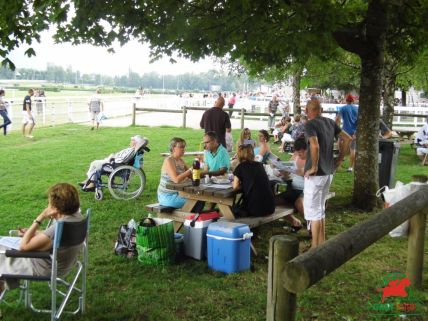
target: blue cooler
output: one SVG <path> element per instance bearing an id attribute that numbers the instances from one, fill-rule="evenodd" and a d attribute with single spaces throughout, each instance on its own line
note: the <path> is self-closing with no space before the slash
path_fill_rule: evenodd
<path id="1" fill-rule="evenodd" d="M 240 223 L 235 223 L 227 221 L 219 221 L 209 225 L 207 233 L 207 247 L 208 265 L 211 269 L 227 273 L 234 273 L 250 269 L 250 244 L 253 234 L 250 230 L 248 225 Z"/>

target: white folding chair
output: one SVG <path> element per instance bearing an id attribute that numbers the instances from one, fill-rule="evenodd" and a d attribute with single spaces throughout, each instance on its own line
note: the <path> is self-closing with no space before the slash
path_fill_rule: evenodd
<path id="1" fill-rule="evenodd" d="M 23 284 L 20 286 L 21 292 L 21 298 L 23 298 L 25 306 L 35 312 L 47 313 L 51 313 L 51 320 L 58 320 L 63 312 L 70 313 L 74 315 L 85 312 L 86 286 L 86 279 L 88 256 L 88 237 L 91 209 L 87 209 L 87 214 L 85 219 L 79 222 L 71 222 L 57 221 L 55 227 L 55 236 L 53 242 L 53 247 L 51 252 L 23 252 L 15 250 L 7 250 L 0 254 L 9 257 L 34 258 L 47 259 L 51 261 L 51 276 L 45 276 L 2 274 L 0 276 L 0 280 L 14 279 L 23 280 Z M 76 246 L 81 244 L 83 248 L 75 266 L 67 277 L 68 282 L 63 278 L 58 277 L 57 273 L 58 267 L 58 252 L 60 248 L 65 247 Z M 30 285 L 31 281 L 48 282 L 51 298 L 51 309 L 39 309 L 34 307 L 32 301 L 32 294 L 30 290 Z M 78 307 L 73 311 L 66 311 L 65 308 L 74 290 L 78 295 Z M 4 299 L 7 289 L 0 294 L 0 303 Z M 61 296 L 62 300 L 59 306 L 57 304 L 57 294 Z M 62 285 L 65 290 L 59 289 L 57 285 Z M 80 280 L 80 288 L 78 285 Z"/>

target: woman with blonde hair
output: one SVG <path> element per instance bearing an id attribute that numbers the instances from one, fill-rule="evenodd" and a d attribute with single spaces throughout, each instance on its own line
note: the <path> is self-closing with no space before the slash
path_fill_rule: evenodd
<path id="1" fill-rule="evenodd" d="M 238 150 L 240 145 L 249 144 L 247 145 L 252 145 L 254 149 L 256 143 L 255 142 L 251 137 L 251 132 L 249 128 L 244 128 L 241 132 L 238 141 L 237 140 L 236 150 Z"/>
<path id="2" fill-rule="evenodd" d="M 234 208 L 234 214 L 238 217 L 252 216 L 253 217 L 264 216 L 272 214 L 275 210 L 275 201 L 273 192 L 270 185 L 269 180 L 262 163 L 254 161 L 254 153 L 252 145 L 240 145 L 238 149 L 238 156 L 239 164 L 234 171 L 233 189 L 242 189 L 242 201 L 238 202 L 239 206 Z"/>

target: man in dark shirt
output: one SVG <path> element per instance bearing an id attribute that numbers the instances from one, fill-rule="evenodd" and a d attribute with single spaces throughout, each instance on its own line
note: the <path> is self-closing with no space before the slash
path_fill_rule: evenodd
<path id="1" fill-rule="evenodd" d="M 325 204 L 334 171 L 343 160 L 345 151 L 349 148 L 349 144 L 352 139 L 346 132 L 341 130 L 339 126 L 331 119 L 321 116 L 322 110 L 320 102 L 316 99 L 312 99 L 307 103 L 306 112 L 309 120 L 305 126 L 305 136 L 309 144 L 309 149 L 307 155 L 307 159 L 304 170 L 305 179 L 304 184 L 304 214 L 305 218 L 308 222 L 308 228 L 312 230 L 312 248 L 319 246 L 325 242 Z M 339 157 L 334 164 L 333 150 L 334 139 L 339 137 L 342 139 L 343 143 L 339 145 Z"/>
<path id="2" fill-rule="evenodd" d="M 31 106 L 32 104 L 31 98 L 34 94 L 34 90 L 33 89 L 29 89 L 28 91 L 28 95 L 24 97 L 23 108 L 23 119 L 22 124 L 23 122 L 22 132 L 25 137 L 30 138 L 34 138 L 31 134 L 33 129 L 35 125 L 35 121 Z M 26 135 L 26 127 L 28 127 L 28 131 Z"/>
<path id="3" fill-rule="evenodd" d="M 229 115 L 225 112 L 224 113 L 223 109 L 225 102 L 224 98 L 220 96 L 215 102 L 214 106 L 206 111 L 205 111 L 200 122 L 200 127 L 206 131 L 204 132 L 214 131 L 217 135 L 219 144 L 220 142 L 226 148 L 226 142 L 225 138 L 226 132 L 231 132 L 231 126 L 230 119 Z"/>

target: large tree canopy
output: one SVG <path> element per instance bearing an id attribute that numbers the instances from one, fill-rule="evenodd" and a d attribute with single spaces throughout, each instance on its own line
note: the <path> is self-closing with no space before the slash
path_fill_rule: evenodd
<path id="1" fill-rule="evenodd" d="M 321 58 L 333 53 L 340 47 L 359 56 L 361 60 L 359 131 L 356 173 L 354 185 L 354 203 L 369 210 L 376 205 L 376 196 L 378 169 L 378 136 L 379 108 L 381 93 L 381 77 L 386 51 L 392 58 L 402 54 L 412 60 L 420 51 L 427 36 L 428 1 L 416 0 L 284 0 L 248 1 L 216 0 L 162 0 L 117 0 L 91 1 L 71 0 L 62 2 L 49 0 L 25 0 L 18 3 L 4 1 L 0 8 L 2 14 L 0 18 L 0 55 L 6 58 L 10 51 L 21 43 L 30 43 L 42 29 L 46 29 L 50 23 L 57 25 L 55 40 L 60 41 L 70 41 L 76 44 L 85 42 L 108 47 L 116 40 L 123 43 L 132 38 L 150 42 L 154 58 L 162 54 L 170 55 L 175 51 L 194 60 L 209 55 L 221 57 L 228 55 L 232 60 L 244 59 L 246 63 L 260 69 L 285 66 L 291 61 L 303 64 L 313 56 Z"/>

